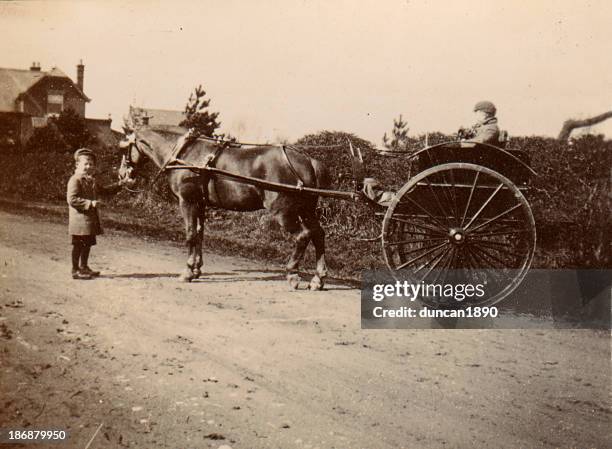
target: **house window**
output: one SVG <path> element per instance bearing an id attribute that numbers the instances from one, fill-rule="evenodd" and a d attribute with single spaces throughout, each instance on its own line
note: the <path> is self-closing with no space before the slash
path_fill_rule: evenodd
<path id="1" fill-rule="evenodd" d="M 47 114 L 52 115 L 57 115 L 63 111 L 64 97 L 62 92 L 54 91 L 49 91 L 47 99 Z"/>

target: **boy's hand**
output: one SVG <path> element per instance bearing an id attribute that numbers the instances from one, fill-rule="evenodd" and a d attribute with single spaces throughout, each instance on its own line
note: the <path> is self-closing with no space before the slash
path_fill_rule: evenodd
<path id="1" fill-rule="evenodd" d="M 120 180 L 119 183 L 122 186 L 133 186 L 136 182 L 136 180 L 132 178 L 127 177 Z"/>
<path id="2" fill-rule="evenodd" d="M 92 202 L 92 207 L 97 208 L 101 206 L 102 204 L 99 200 L 95 200 L 93 201 Z"/>

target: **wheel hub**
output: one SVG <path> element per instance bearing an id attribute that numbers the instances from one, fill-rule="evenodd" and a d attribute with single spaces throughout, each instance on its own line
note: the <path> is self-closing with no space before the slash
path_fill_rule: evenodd
<path id="1" fill-rule="evenodd" d="M 453 244 L 457 245 L 461 245 L 465 243 L 467 235 L 466 234 L 464 229 L 460 228 L 451 228 L 449 231 L 449 236 L 448 234 L 449 241 Z"/>

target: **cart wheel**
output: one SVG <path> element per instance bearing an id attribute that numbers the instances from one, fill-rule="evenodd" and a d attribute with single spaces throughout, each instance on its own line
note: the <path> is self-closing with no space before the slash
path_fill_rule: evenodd
<path id="1" fill-rule="evenodd" d="M 435 307 L 487 306 L 499 302 L 511 293 L 523 280 L 533 260 L 536 240 L 535 222 L 529 205 L 522 193 L 510 180 L 490 168 L 468 163 L 447 163 L 427 169 L 414 177 L 399 190 L 384 216 L 382 238 L 383 252 L 387 264 L 395 279 L 430 285 L 452 285 L 455 293 L 457 284 L 481 285 L 481 296 L 470 289 L 472 296 L 440 294 L 440 288 L 431 287 L 427 295 L 419 297 L 425 304 Z"/>

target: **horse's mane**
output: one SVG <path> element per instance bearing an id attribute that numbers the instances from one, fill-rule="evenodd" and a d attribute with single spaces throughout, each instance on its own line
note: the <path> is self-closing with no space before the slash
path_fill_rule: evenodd
<path id="1" fill-rule="evenodd" d="M 176 139 L 182 135 L 184 135 L 188 130 L 182 127 L 171 125 L 156 125 L 148 127 L 144 128 L 145 129 L 159 134 L 168 140 L 172 139 Z"/>
<path id="2" fill-rule="evenodd" d="M 157 133 L 167 140 L 175 140 L 179 137 L 185 134 L 188 130 L 182 127 L 173 125 L 156 125 L 144 127 L 143 129 Z M 232 145 L 248 147 L 253 146 L 257 147 L 258 146 L 264 147 L 265 146 L 279 146 L 275 144 L 265 143 L 255 143 L 237 142 L 225 141 Z M 200 141 L 218 141 L 214 137 L 201 135 L 198 139 Z"/>

